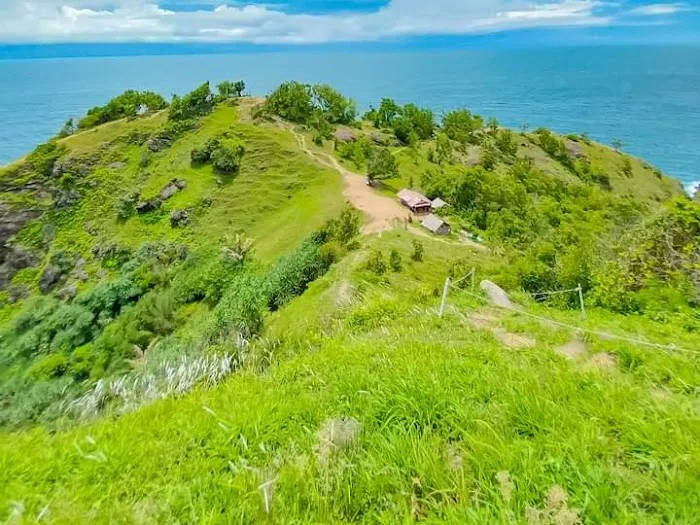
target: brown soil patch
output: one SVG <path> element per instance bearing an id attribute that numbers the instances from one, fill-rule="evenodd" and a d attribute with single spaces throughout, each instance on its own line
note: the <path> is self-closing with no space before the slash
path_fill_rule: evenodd
<path id="1" fill-rule="evenodd" d="M 604 370 L 609 370 L 617 368 L 617 358 L 613 355 L 605 352 L 601 352 L 592 356 L 591 358 L 586 361 L 586 367 L 595 369 Z"/>
<path id="2" fill-rule="evenodd" d="M 494 316 L 488 313 L 482 312 L 475 312 L 468 315 L 467 320 L 474 328 L 479 329 L 490 329 L 492 325 L 498 322 L 498 319 Z"/>
<path id="3" fill-rule="evenodd" d="M 556 352 L 560 355 L 570 360 L 575 360 L 579 358 L 586 353 L 586 347 L 585 343 L 579 340 L 575 339 L 563 345 L 556 348 Z"/>
<path id="4" fill-rule="evenodd" d="M 365 234 L 378 233 L 392 229 L 395 224 L 406 223 L 411 214 L 408 210 L 395 200 L 380 194 L 366 184 L 366 178 L 345 168 L 332 156 L 322 152 L 315 152 L 309 149 L 304 136 L 293 131 L 301 150 L 321 164 L 337 171 L 342 175 L 345 183 L 344 195 L 353 206 L 365 214 L 368 219 L 361 232 Z"/>
<path id="5" fill-rule="evenodd" d="M 503 345 L 509 348 L 515 349 L 530 348 L 534 347 L 536 343 L 535 340 L 525 335 L 511 333 L 501 329 L 495 329 L 493 332 Z"/>

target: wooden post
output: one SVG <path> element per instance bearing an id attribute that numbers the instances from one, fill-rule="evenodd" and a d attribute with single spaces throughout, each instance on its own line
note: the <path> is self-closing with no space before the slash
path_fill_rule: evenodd
<path id="1" fill-rule="evenodd" d="M 579 282 L 577 289 L 579 297 L 582 316 L 585 318 L 586 316 L 583 293 L 581 284 Z"/>
<path id="2" fill-rule="evenodd" d="M 443 318 L 443 316 L 447 301 L 447 296 L 449 292 L 450 283 L 450 279 L 451 278 L 447 277 L 445 283 L 443 291 L 442 298 L 439 311 L 439 317 Z"/>

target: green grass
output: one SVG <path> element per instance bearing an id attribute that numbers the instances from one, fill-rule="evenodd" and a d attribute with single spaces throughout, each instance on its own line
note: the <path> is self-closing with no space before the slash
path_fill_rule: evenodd
<path id="1" fill-rule="evenodd" d="M 525 523 L 529 507 L 547 510 L 546 494 L 557 485 L 568 493 L 568 504 L 587 523 L 694 523 L 700 498 L 700 430 L 696 389 L 700 376 L 697 357 L 597 339 L 589 341 L 589 355 L 602 351 L 617 355 L 618 367 L 602 371 L 562 358 L 553 350 L 574 335 L 519 315 L 496 313 L 498 325 L 511 332 L 526 334 L 537 342 L 532 349 L 505 349 L 490 330 L 474 327 L 462 317 L 485 309 L 480 301 L 464 293 L 454 292 L 444 320 L 435 315 L 442 280 L 456 260 L 498 281 L 497 261 L 462 247 L 421 238 L 426 247 L 425 262 L 410 261 L 412 234 L 394 232 L 366 240 L 298 299 L 268 318 L 268 331 L 254 349 L 248 368 L 215 389 L 200 389 L 180 399 L 165 400 L 118 419 L 107 418 L 52 435 L 41 428 L 0 436 L 0 518 L 8 516 L 13 502 L 21 502 L 26 522 L 33 522 L 42 511 L 52 522 L 203 523 L 255 522 L 292 523 L 393 523 L 420 520 L 430 523 Z M 584 322 L 576 314 L 528 304 L 528 311 L 587 326 L 698 348 L 698 334 L 667 324 L 593 310 Z M 330 418 L 355 417 L 363 428 L 354 446 L 334 453 L 327 464 L 318 461 L 319 430 Z M 378 276 L 364 269 L 364 260 L 371 249 L 400 251 L 404 270 Z M 274 480 L 271 515 L 266 516 L 261 484 Z"/>

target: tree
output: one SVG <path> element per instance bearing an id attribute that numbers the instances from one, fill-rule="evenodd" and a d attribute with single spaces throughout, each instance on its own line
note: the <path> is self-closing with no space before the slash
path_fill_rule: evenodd
<path id="1" fill-rule="evenodd" d="M 209 82 L 206 82 L 196 89 L 182 97 L 174 95 L 170 106 L 169 117 L 169 121 L 179 121 L 191 119 L 202 116 L 209 113 L 213 109 L 215 98 L 211 91 Z"/>
<path id="2" fill-rule="evenodd" d="M 63 138 L 71 135 L 75 132 L 76 128 L 75 127 L 73 118 L 69 118 L 64 124 L 58 134 L 58 138 Z"/>
<path id="3" fill-rule="evenodd" d="M 441 165 L 444 163 L 450 163 L 452 159 L 453 153 L 453 149 L 451 141 L 448 136 L 444 133 L 439 133 L 437 139 L 436 144 L 436 148 L 434 158 L 437 163 Z"/>
<path id="4" fill-rule="evenodd" d="M 163 109 L 167 107 L 167 103 L 163 97 L 156 93 L 148 91 L 140 91 L 128 90 L 109 101 L 106 105 L 95 107 L 89 110 L 86 116 L 79 121 L 78 126 L 79 129 L 87 129 L 108 122 L 124 118 L 133 117 L 149 112 Z"/>
<path id="5" fill-rule="evenodd" d="M 368 172 L 367 176 L 370 182 L 383 179 L 398 177 L 398 162 L 392 153 L 386 148 L 380 148 L 374 152 L 369 161 Z"/>
<path id="6" fill-rule="evenodd" d="M 498 133 L 499 127 L 499 123 L 497 119 L 493 117 L 489 118 L 486 126 L 489 134 L 493 137 L 495 138 L 497 133 Z"/>
<path id="7" fill-rule="evenodd" d="M 384 128 L 391 127 L 395 118 L 401 115 L 402 111 L 400 106 L 396 104 L 394 100 L 387 98 L 383 98 L 380 103 L 380 107 L 376 110 L 374 124 L 378 128 Z"/>
<path id="8" fill-rule="evenodd" d="M 330 124 L 350 124 L 355 121 L 357 110 L 355 102 L 352 99 L 343 97 L 343 95 L 328 85 L 324 84 L 319 84 L 312 87 L 313 104 L 315 108 L 319 110 Z"/>
<path id="9" fill-rule="evenodd" d="M 392 123 L 392 127 L 397 138 L 404 144 L 409 144 L 412 131 L 416 134 L 420 140 L 427 140 L 432 138 L 435 126 L 433 113 L 429 110 L 420 108 L 413 104 L 407 104 L 401 111 L 401 115 L 394 119 Z"/>
<path id="10" fill-rule="evenodd" d="M 241 80 L 233 82 L 231 81 L 224 81 L 217 85 L 218 94 L 221 100 L 225 100 L 233 98 L 237 98 L 241 97 L 245 89 L 245 82 Z"/>
<path id="11" fill-rule="evenodd" d="M 508 129 L 503 129 L 497 133 L 496 139 L 495 143 L 497 148 L 505 155 L 513 157 L 517 155 L 518 147 L 516 142 L 512 131 Z"/>
<path id="12" fill-rule="evenodd" d="M 279 88 L 269 95 L 265 103 L 265 108 L 268 112 L 291 122 L 302 124 L 307 124 L 313 113 L 313 101 L 311 86 L 294 81 L 281 84 Z"/>
<path id="13" fill-rule="evenodd" d="M 483 127 L 483 120 L 480 116 L 472 115 L 470 111 L 466 109 L 462 109 L 449 112 L 443 117 L 443 129 L 449 138 L 463 144 L 469 143 L 474 141 L 474 132 Z"/>

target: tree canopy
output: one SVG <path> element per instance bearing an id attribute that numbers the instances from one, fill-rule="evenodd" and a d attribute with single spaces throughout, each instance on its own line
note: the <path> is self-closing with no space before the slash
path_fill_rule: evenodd
<path id="1" fill-rule="evenodd" d="M 79 129 L 87 129 L 104 123 L 129 117 L 134 117 L 144 113 L 160 110 L 166 108 L 168 104 L 162 96 L 156 93 L 148 91 L 140 91 L 128 90 L 109 101 L 106 105 L 95 107 L 89 110 L 86 116 L 79 121 L 78 126 Z"/>

